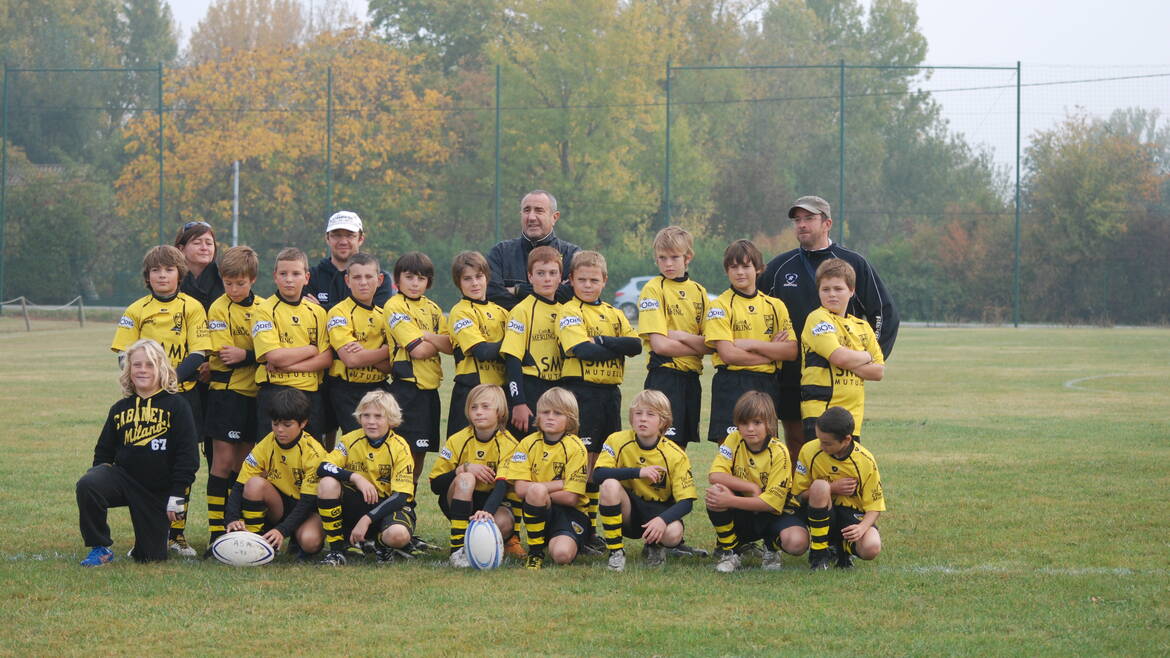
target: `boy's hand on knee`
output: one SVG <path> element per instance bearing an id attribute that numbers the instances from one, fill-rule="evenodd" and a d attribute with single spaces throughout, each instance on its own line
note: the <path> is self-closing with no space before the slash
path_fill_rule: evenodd
<path id="1" fill-rule="evenodd" d="M 660 481 L 666 472 L 666 469 L 662 466 L 656 465 L 640 468 L 639 474 L 639 478 L 646 480 L 652 483 L 656 483 Z"/>
<path id="2" fill-rule="evenodd" d="M 641 525 L 644 529 L 643 540 L 648 543 L 659 543 L 664 535 L 667 526 L 664 520 L 660 517 L 656 517 Z"/>
<path id="3" fill-rule="evenodd" d="M 842 528 L 841 533 L 842 537 L 847 541 L 856 542 L 860 540 L 864 534 L 865 530 L 859 524 L 855 524 Z"/>

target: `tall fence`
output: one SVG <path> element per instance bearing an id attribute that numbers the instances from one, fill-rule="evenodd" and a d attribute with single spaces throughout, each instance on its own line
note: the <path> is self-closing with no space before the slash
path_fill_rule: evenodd
<path id="1" fill-rule="evenodd" d="M 613 290 L 629 277 L 654 272 L 649 246 L 655 228 L 680 223 L 700 236 L 692 274 L 715 291 L 724 288 L 721 249 L 734 237 L 752 237 L 768 256 L 795 245 L 784 211 L 797 195 L 818 194 L 834 204 L 834 240 L 868 254 L 908 318 L 917 320 L 1170 322 L 1170 293 L 1158 292 L 1139 317 L 1125 310 L 1137 300 L 1123 290 L 1170 280 L 1157 249 L 1170 249 L 1166 195 L 1170 143 L 1163 113 L 1170 109 L 1170 73 L 1160 69 L 1090 72 L 1058 68 L 871 65 L 847 62 L 767 66 L 697 66 L 668 62 L 656 71 L 619 71 L 559 81 L 558 95 L 518 71 L 490 67 L 438 89 L 406 62 L 362 50 L 336 62 L 307 58 L 273 62 L 236 60 L 218 66 L 132 69 L 40 69 L 5 67 L 3 90 L 3 173 L 0 177 L 0 298 L 26 296 L 48 302 L 83 295 L 90 304 L 122 305 L 141 293 L 140 257 L 149 245 L 169 242 L 183 222 L 210 221 L 221 243 L 251 243 L 269 263 L 276 250 L 291 243 L 322 257 L 324 219 L 336 208 L 355 209 L 367 221 L 367 249 L 388 260 L 415 248 L 431 254 L 438 272 L 434 294 L 446 304 L 457 296 L 444 271 L 457 250 L 481 249 L 516 233 L 516 201 L 530 187 L 549 187 L 561 203 L 560 235 L 607 253 Z M 1131 247 L 1141 254 L 1137 263 L 1118 263 L 1092 252 Z M 1136 157 L 1149 162 L 1104 179 L 1092 172 Z"/>

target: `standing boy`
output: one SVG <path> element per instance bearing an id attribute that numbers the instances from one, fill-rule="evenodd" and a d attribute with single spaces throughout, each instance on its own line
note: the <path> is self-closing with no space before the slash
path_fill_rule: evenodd
<path id="1" fill-rule="evenodd" d="M 376 293 L 382 285 L 383 278 L 378 261 L 373 255 L 358 253 L 350 257 L 344 277 L 349 291 L 348 295 L 329 310 L 327 324 L 329 342 L 336 355 L 326 379 L 330 408 L 344 434 L 356 430 L 359 426 L 354 414 L 358 402 L 370 391 L 387 388 L 386 380 L 390 367 L 387 334 L 384 311 L 376 302 Z"/>
<path id="2" fill-rule="evenodd" d="M 779 405 L 775 374 L 779 361 L 796 359 L 797 353 L 796 344 L 787 310 L 781 301 L 760 293 L 756 287 L 757 277 L 763 266 L 762 255 L 752 242 L 738 239 L 725 249 L 723 264 L 731 286 L 711 303 L 702 326 L 706 344 L 717 352 L 712 358 L 716 371 L 712 381 L 712 393 L 708 440 L 719 444 L 733 430 L 731 412 L 737 401 L 744 392 L 753 390 L 768 393 L 777 409 Z"/>
<path id="3" fill-rule="evenodd" d="M 500 351 L 504 355 L 507 384 L 505 389 L 511 414 L 512 425 L 521 433 L 534 431 L 537 421 L 530 405 L 560 381 L 563 358 L 558 331 L 559 304 L 554 299 L 561 280 L 561 253 L 552 247 L 542 246 L 534 249 L 528 254 L 528 275 L 533 291 L 511 309 Z"/>
<path id="4" fill-rule="evenodd" d="M 447 433 L 448 438 L 468 426 L 468 420 L 464 413 L 464 405 L 468 394 L 476 385 L 487 384 L 503 386 L 505 379 L 503 358 L 500 353 L 508 312 L 496 303 L 487 300 L 486 295 L 491 273 L 486 259 L 477 251 L 463 251 L 454 258 L 451 271 L 454 282 L 463 298 L 452 307 L 448 320 L 456 367 L 448 414 Z"/>

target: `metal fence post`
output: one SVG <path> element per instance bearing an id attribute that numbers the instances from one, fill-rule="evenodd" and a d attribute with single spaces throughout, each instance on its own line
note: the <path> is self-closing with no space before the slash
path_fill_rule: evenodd
<path id="1" fill-rule="evenodd" d="M 4 65 L 3 87 L 0 114 L 0 157 L 0 316 L 3 312 L 4 286 L 4 279 L 6 216 L 7 173 L 7 161 L 8 157 L 7 144 L 7 139 L 9 88 L 9 67 L 6 61 Z"/>
<path id="2" fill-rule="evenodd" d="M 1020 323 L 1020 267 L 1021 245 L 1021 188 L 1020 184 L 1021 142 L 1021 63 L 1017 60 L 1016 71 L 1017 82 L 1016 89 L 1016 97 L 1017 105 L 1016 109 L 1015 198 L 1015 221 L 1013 283 L 1013 326 L 1018 327 Z"/>
<path id="3" fill-rule="evenodd" d="M 501 231 L 500 198 L 501 194 L 500 183 L 501 128 L 501 109 L 500 105 L 501 95 L 501 68 L 498 63 L 495 68 L 495 92 L 494 169 L 494 228 L 495 242 L 499 243 Z"/>
<path id="4" fill-rule="evenodd" d="M 327 140 L 326 167 L 326 211 L 325 216 L 328 217 L 333 213 L 333 190 L 332 167 L 333 110 L 333 78 L 332 65 L 327 68 Z"/>
<path id="5" fill-rule="evenodd" d="M 158 94 L 158 165 L 159 169 L 158 192 L 158 245 L 165 244 L 164 235 L 165 202 L 164 185 L 164 103 L 163 90 L 164 68 L 160 61 L 157 68 Z"/>
<path id="6" fill-rule="evenodd" d="M 845 138 L 845 96 L 846 74 L 845 61 L 842 57 L 839 63 L 839 188 L 838 197 L 836 201 L 837 211 L 834 213 L 838 222 L 838 242 L 844 244 L 844 236 L 845 218 L 843 213 L 845 205 L 845 164 L 846 158 L 845 151 L 846 147 Z"/>
<path id="7" fill-rule="evenodd" d="M 665 135 L 665 164 L 663 198 L 663 219 L 660 227 L 670 226 L 672 221 L 671 214 L 671 120 L 671 107 L 672 95 L 671 84 L 672 62 L 669 57 L 666 66 L 666 78 L 665 82 L 666 100 L 665 123 L 666 128 Z"/>

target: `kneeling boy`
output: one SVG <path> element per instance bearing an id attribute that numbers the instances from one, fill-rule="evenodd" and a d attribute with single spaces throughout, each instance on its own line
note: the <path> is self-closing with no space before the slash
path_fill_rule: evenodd
<path id="1" fill-rule="evenodd" d="M 667 548 L 677 546 L 682 540 L 684 528 L 682 518 L 691 511 L 696 495 L 689 459 L 685 451 L 672 441 L 665 439 L 665 432 L 672 424 L 670 402 L 664 393 L 644 389 L 635 398 L 628 414 L 632 429 L 611 434 L 604 444 L 593 474 L 594 480 L 600 482 L 600 513 L 606 545 L 610 552 L 608 567 L 616 571 L 624 571 L 625 557 L 622 536 L 644 539 L 646 561 L 649 566 L 663 565 Z"/>

